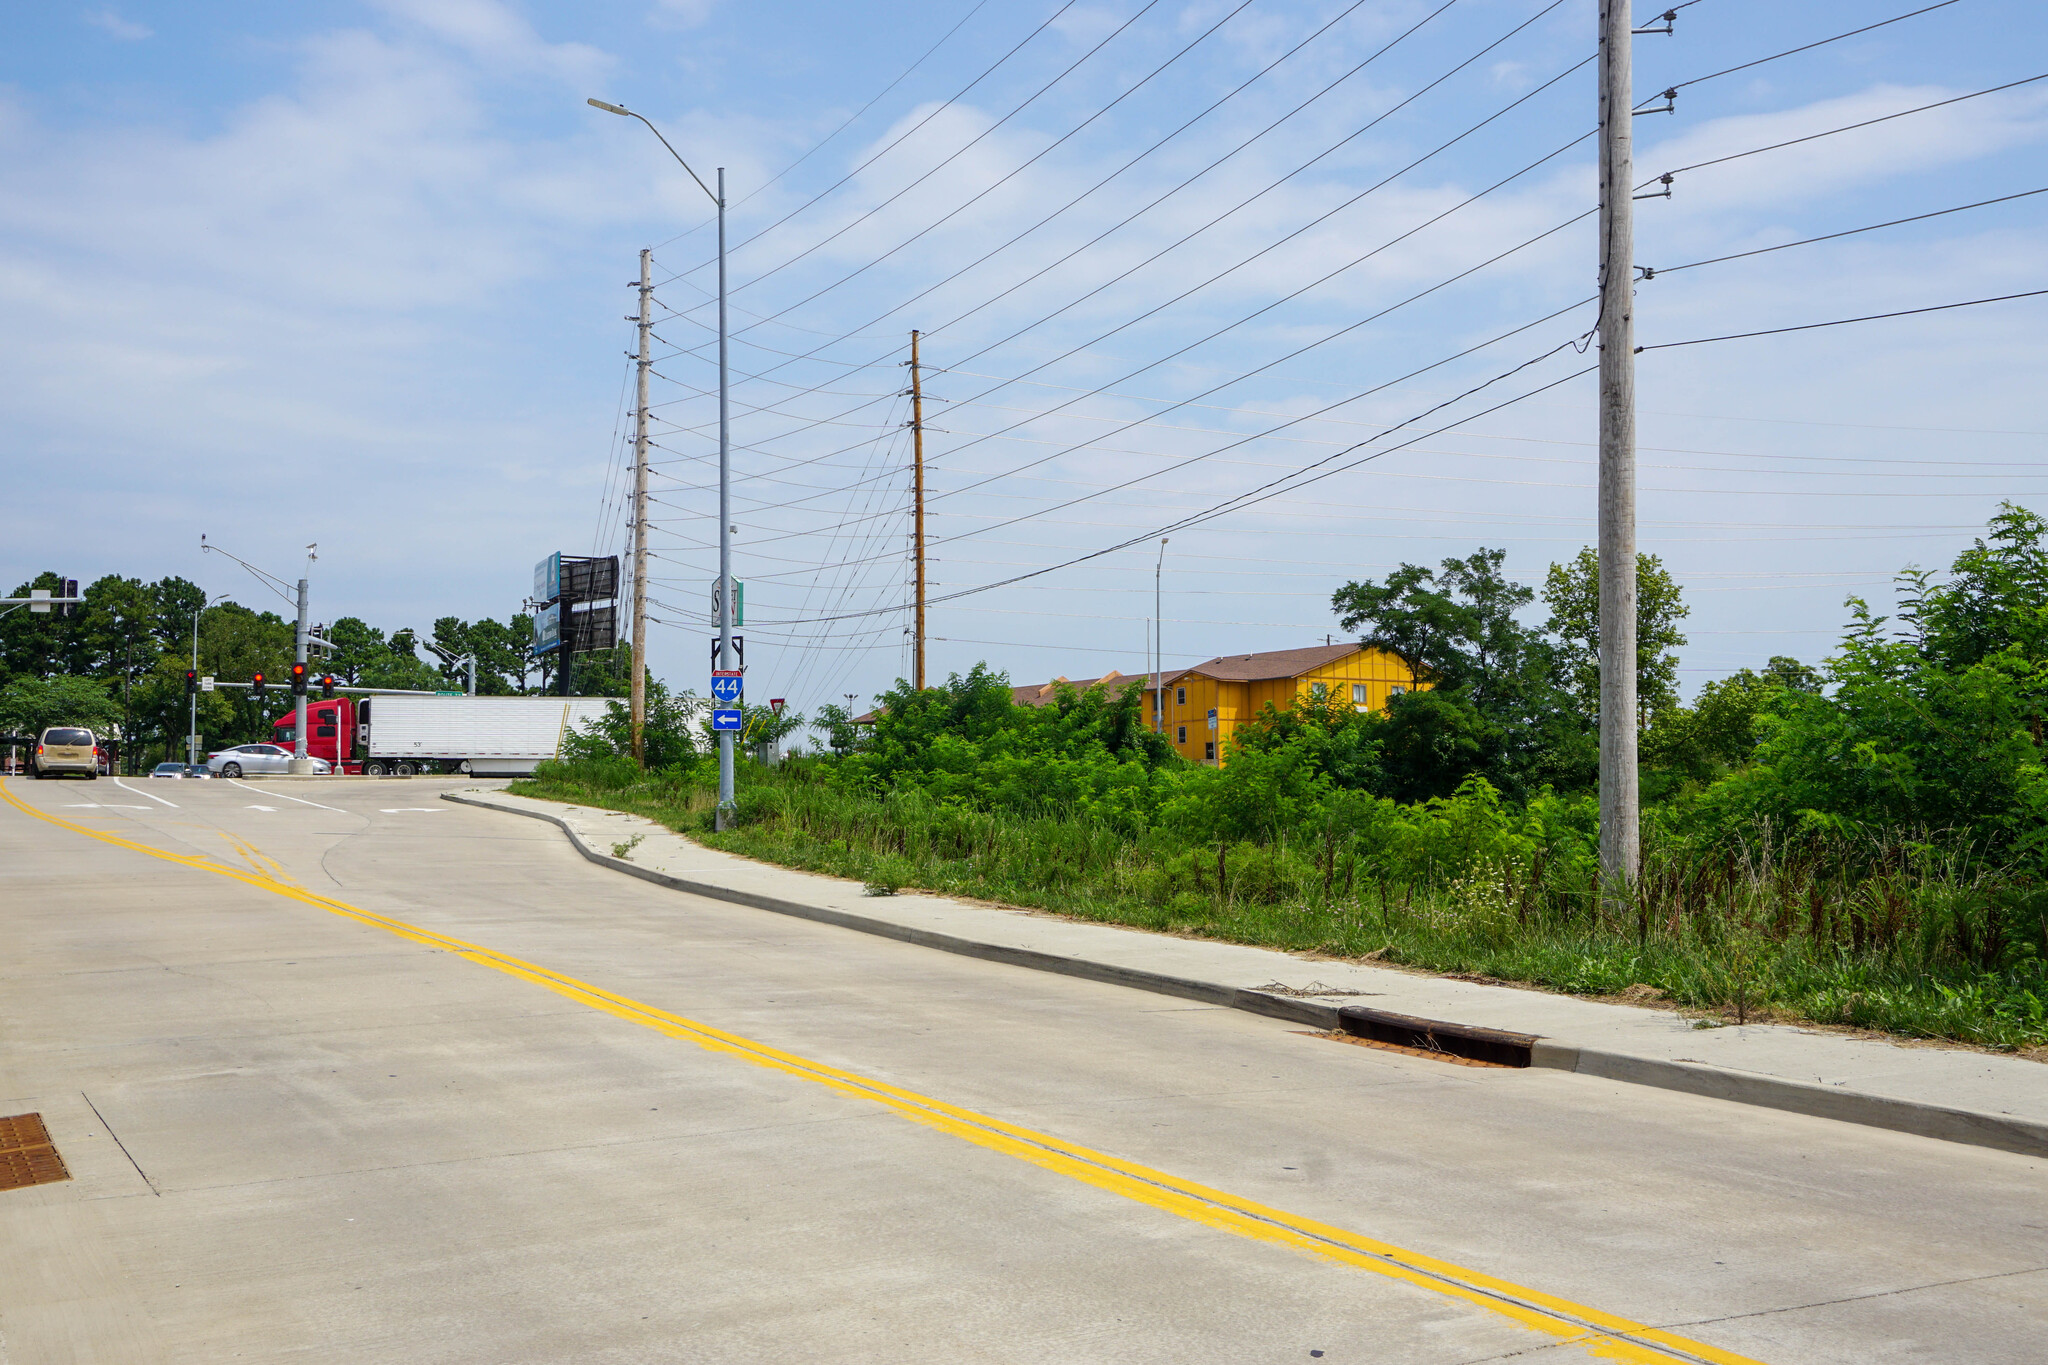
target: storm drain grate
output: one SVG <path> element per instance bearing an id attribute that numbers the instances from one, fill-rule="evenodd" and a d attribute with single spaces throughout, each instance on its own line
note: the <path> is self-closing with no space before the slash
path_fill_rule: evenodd
<path id="1" fill-rule="evenodd" d="M 1310 1035 L 1357 1046 L 1398 1053 L 1467 1067 L 1509 1069 L 1509 1063 L 1462 1056 L 1442 1049 L 1433 1049 L 1379 1040 L 1339 1030 Z"/>
<path id="2" fill-rule="evenodd" d="M 71 1178 L 53 1144 L 39 1114 L 32 1113 L 0 1118 L 0 1191 L 66 1180 Z"/>
<path id="3" fill-rule="evenodd" d="M 1342 1006 L 1337 1013 L 1341 1030 L 1360 1038 L 1432 1054 L 1437 1053 L 1514 1068 L 1530 1067 L 1537 1036 L 1412 1017 L 1363 1006 Z"/>

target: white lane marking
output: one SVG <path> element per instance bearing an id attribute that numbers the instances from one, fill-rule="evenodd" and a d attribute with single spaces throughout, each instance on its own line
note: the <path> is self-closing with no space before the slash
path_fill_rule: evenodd
<path id="1" fill-rule="evenodd" d="M 270 792 L 266 790 L 255 788 L 237 779 L 228 779 L 246 790 L 277 799 L 284 799 L 338 813 L 350 813 L 333 807 L 291 796 L 287 794 Z"/>
<path id="2" fill-rule="evenodd" d="M 149 807 L 122 804 L 87 802 L 67 803 L 66 808 L 99 808 L 137 810 L 147 811 Z"/>
<path id="3" fill-rule="evenodd" d="M 252 805 L 245 807 L 247 808 L 272 813 L 276 813 L 279 808 L 263 805 Z"/>
<path id="4" fill-rule="evenodd" d="M 434 814 L 445 813 L 439 810 L 430 808 L 380 808 L 381 813 L 425 813 Z"/>
<path id="5" fill-rule="evenodd" d="M 174 808 L 178 808 L 175 803 L 170 802 L 149 792 L 127 786 L 119 777 L 114 777 L 114 781 L 116 785 L 129 792 L 143 796 L 162 805 Z"/>

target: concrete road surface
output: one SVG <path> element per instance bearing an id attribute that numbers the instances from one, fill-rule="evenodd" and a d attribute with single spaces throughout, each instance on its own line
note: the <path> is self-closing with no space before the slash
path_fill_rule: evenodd
<path id="1" fill-rule="evenodd" d="M 552 826 L 438 802 L 439 782 L 7 781 L 0 795 L 0 1115 L 40 1111 L 75 1179 L 0 1193 L 0 1362 L 973 1362 L 1512 1361 L 2025 1362 L 2048 1358 L 2048 1162 L 1556 1072 L 1468 1068 L 1326 1040 L 1273 1020 L 970 959 L 675 893 L 584 863 Z"/>

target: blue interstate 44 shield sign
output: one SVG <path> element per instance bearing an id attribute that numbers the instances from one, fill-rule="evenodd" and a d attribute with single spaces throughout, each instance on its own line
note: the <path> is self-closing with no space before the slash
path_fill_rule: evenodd
<path id="1" fill-rule="evenodd" d="M 715 700 L 728 703 L 736 702 L 741 698 L 743 690 L 743 678 L 741 672 L 726 670 L 714 670 L 711 676 L 710 691 Z"/>
<path id="2" fill-rule="evenodd" d="M 737 709 L 715 709 L 712 714 L 712 727 L 714 731 L 731 731 L 736 732 L 742 730 L 742 712 Z"/>

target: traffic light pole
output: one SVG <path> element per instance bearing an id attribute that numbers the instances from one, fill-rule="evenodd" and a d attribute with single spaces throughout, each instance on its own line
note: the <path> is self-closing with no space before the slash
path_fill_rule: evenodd
<path id="1" fill-rule="evenodd" d="M 308 702 L 306 690 L 306 667 L 308 659 L 308 580 L 302 577 L 297 584 L 297 618 L 294 665 L 292 680 L 296 706 L 294 752 L 288 771 L 294 774 L 307 774 L 314 770 L 307 750 Z"/>

